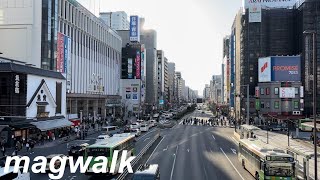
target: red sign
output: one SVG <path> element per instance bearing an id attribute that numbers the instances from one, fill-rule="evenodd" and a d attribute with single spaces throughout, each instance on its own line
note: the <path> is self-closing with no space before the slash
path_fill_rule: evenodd
<path id="1" fill-rule="evenodd" d="M 266 62 L 261 68 L 261 73 L 265 72 L 264 71 L 268 66 L 268 62 Z"/>
<path id="2" fill-rule="evenodd" d="M 57 42 L 57 62 L 56 67 L 58 72 L 64 73 L 64 35 L 62 33 L 58 33 Z"/>
<path id="3" fill-rule="evenodd" d="M 136 79 L 140 79 L 141 77 L 141 62 L 140 55 L 140 51 L 137 51 L 135 62 L 136 68 Z"/>

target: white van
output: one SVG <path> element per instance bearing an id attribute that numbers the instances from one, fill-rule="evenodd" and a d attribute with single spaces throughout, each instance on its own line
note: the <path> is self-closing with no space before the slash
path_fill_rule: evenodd
<path id="1" fill-rule="evenodd" d="M 138 123 L 132 123 L 130 126 L 131 131 L 133 129 L 140 129 L 140 124 Z"/>
<path id="2" fill-rule="evenodd" d="M 149 127 L 148 124 L 144 123 L 142 124 L 141 124 L 140 128 L 141 132 L 145 132 L 149 131 Z"/>
<path id="3" fill-rule="evenodd" d="M 115 134 L 120 133 L 120 130 L 118 126 L 105 126 L 107 127 L 102 127 L 102 131 L 108 135 L 112 135 Z"/>
<path id="4" fill-rule="evenodd" d="M 23 167 L 20 168 L 18 173 L 15 173 L 13 172 L 14 166 L 10 166 L 9 169 L 9 171 L 5 173 L 4 171 L 4 167 L 1 167 L 0 170 L 0 179 L 4 179 L 4 180 L 8 179 L 13 180 L 30 180 L 30 175 L 29 171 L 28 173 L 23 173 Z"/>
<path id="5" fill-rule="evenodd" d="M 156 120 L 150 120 L 149 123 L 149 127 L 155 127 L 157 122 Z"/>

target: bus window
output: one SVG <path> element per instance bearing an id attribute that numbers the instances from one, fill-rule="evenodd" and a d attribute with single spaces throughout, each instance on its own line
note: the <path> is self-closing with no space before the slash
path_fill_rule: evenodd
<path id="1" fill-rule="evenodd" d="M 107 148 L 104 149 L 100 148 L 87 148 L 87 150 L 88 156 L 92 156 L 94 157 L 101 156 L 105 156 L 109 157 L 110 155 L 110 150 Z"/>

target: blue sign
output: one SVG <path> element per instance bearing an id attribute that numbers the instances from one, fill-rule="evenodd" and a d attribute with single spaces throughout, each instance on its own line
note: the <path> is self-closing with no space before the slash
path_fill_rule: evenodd
<path id="1" fill-rule="evenodd" d="M 271 57 L 271 81 L 288 81 L 292 82 L 297 81 L 301 81 L 301 60 L 300 56 L 286 56 L 282 57 L 280 56 L 278 57 Z"/>
<path id="2" fill-rule="evenodd" d="M 130 41 L 133 42 L 140 42 L 140 21 L 138 16 L 130 16 Z"/>
<path id="3" fill-rule="evenodd" d="M 69 51 L 68 53 L 69 47 L 68 48 L 69 44 L 69 40 L 68 36 L 64 36 L 64 72 L 67 73 L 68 59 L 69 53 L 68 55 Z"/>
<path id="4" fill-rule="evenodd" d="M 161 105 L 164 104 L 164 100 L 159 100 L 159 104 Z"/>

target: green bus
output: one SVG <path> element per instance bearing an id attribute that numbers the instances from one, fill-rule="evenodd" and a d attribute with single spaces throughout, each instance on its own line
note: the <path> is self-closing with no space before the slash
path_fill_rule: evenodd
<path id="1" fill-rule="evenodd" d="M 312 132 L 314 127 L 314 119 L 304 118 L 306 119 L 299 119 L 299 130 L 303 131 L 307 131 Z M 318 118 L 317 120 L 317 128 L 319 132 L 320 129 L 320 121 Z"/>
<path id="2" fill-rule="evenodd" d="M 113 155 L 114 150 L 119 150 L 119 152 L 116 166 L 115 173 L 118 172 L 119 165 L 121 157 L 122 150 L 127 150 L 127 159 L 131 156 L 135 155 L 135 135 L 130 133 L 123 133 L 121 134 L 116 134 L 109 138 L 104 141 L 99 142 L 91 145 L 87 147 L 85 153 L 84 158 L 85 162 L 89 156 L 92 156 L 93 158 L 89 165 L 89 166 L 85 174 L 88 175 L 110 175 L 109 173 L 105 174 L 95 174 L 92 170 L 92 168 L 95 163 L 94 158 L 99 156 L 103 156 L 107 157 L 108 161 L 107 170 L 108 173 L 111 166 Z"/>
<path id="3" fill-rule="evenodd" d="M 295 165 L 295 161 L 292 155 L 286 154 L 284 150 L 278 149 L 257 139 L 253 139 L 249 138 L 250 139 L 241 139 L 239 142 L 239 146 L 238 157 L 244 169 L 251 173 L 256 179 L 265 180 L 263 179 L 278 180 L 282 179 L 291 180 L 295 180 L 296 178 Z"/>

